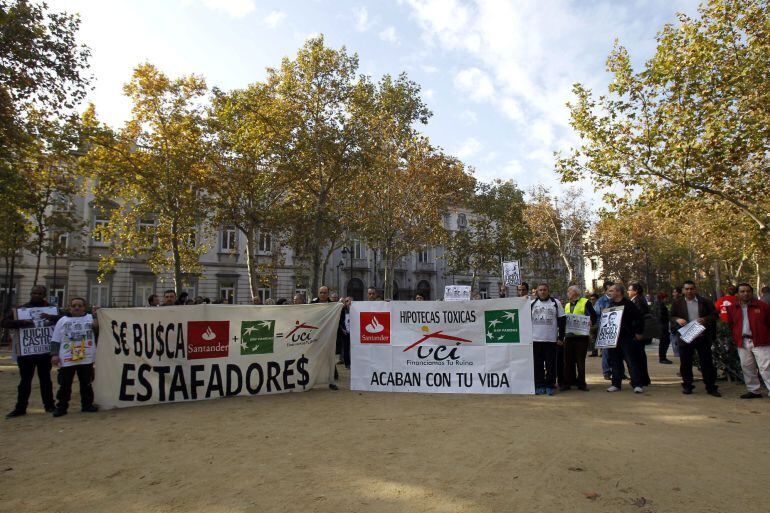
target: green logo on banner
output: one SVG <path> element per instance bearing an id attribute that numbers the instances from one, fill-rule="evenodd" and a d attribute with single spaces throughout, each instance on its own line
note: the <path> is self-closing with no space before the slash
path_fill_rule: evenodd
<path id="1" fill-rule="evenodd" d="M 485 325 L 486 343 L 520 343 L 519 320 L 519 311 L 515 310 L 493 310 L 485 312 Z"/>
<path id="2" fill-rule="evenodd" d="M 241 355 L 256 354 L 268 354 L 273 352 L 273 345 L 275 320 L 264 320 L 262 321 L 243 321 L 241 324 Z"/>

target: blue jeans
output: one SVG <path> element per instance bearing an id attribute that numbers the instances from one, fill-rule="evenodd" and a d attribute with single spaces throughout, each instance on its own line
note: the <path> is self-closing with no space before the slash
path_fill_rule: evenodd
<path id="1" fill-rule="evenodd" d="M 609 350 L 605 347 L 602 351 L 602 369 L 603 375 L 607 376 L 611 374 L 611 364 L 609 354 Z"/>

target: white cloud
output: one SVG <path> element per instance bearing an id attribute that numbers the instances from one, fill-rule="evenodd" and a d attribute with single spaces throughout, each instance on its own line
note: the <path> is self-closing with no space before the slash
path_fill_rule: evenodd
<path id="1" fill-rule="evenodd" d="M 523 174 L 524 173 L 524 169 L 521 163 L 516 159 L 512 159 L 504 166 L 503 171 L 501 178 L 506 179 L 512 179 Z"/>
<path id="2" fill-rule="evenodd" d="M 478 122 L 478 118 L 477 114 L 473 111 L 469 110 L 465 110 L 458 113 L 458 118 L 462 121 L 467 125 L 473 125 Z"/>
<path id="3" fill-rule="evenodd" d="M 254 11 L 256 7 L 255 0 L 200 0 L 208 8 L 224 12 L 234 18 L 241 18 Z"/>
<path id="4" fill-rule="evenodd" d="M 463 92 L 468 93 L 471 99 L 477 102 L 488 101 L 493 101 L 495 94 L 495 89 L 490 78 L 487 73 L 477 68 L 474 67 L 462 70 L 455 75 L 454 82 L 455 86 Z"/>
<path id="5" fill-rule="evenodd" d="M 399 40 L 394 26 L 389 26 L 379 33 L 380 39 L 394 44 L 398 44 Z"/>
<path id="6" fill-rule="evenodd" d="M 426 99 L 432 99 L 434 96 L 435 95 L 435 91 L 432 89 L 426 89 L 422 91 L 422 96 Z"/>
<path id="7" fill-rule="evenodd" d="M 432 74 L 437 72 L 438 68 L 434 66 L 430 65 L 422 65 L 421 68 L 425 73 Z"/>
<path id="8" fill-rule="evenodd" d="M 516 121 L 520 121 L 523 119 L 524 115 L 521 108 L 519 104 L 515 99 L 509 97 L 507 98 L 503 98 L 500 102 L 500 107 L 503 112 L 512 120 Z"/>
<path id="9" fill-rule="evenodd" d="M 472 156 L 476 154 L 481 150 L 482 146 L 480 142 L 474 137 L 470 137 L 465 140 L 458 150 L 455 152 L 456 156 L 460 159 L 464 159 Z"/>
<path id="10" fill-rule="evenodd" d="M 287 14 L 282 11 L 274 10 L 269 13 L 263 20 L 266 25 L 271 28 L 275 28 L 279 24 L 280 24 L 282 20 L 286 18 Z"/>
<path id="11" fill-rule="evenodd" d="M 365 7 L 361 7 L 356 13 L 355 17 L 356 21 L 355 27 L 357 31 L 362 32 L 366 31 L 370 26 L 368 15 L 368 11 Z"/>

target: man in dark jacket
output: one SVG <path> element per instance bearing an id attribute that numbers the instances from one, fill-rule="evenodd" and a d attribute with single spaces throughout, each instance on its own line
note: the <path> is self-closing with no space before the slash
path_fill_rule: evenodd
<path id="1" fill-rule="evenodd" d="M 669 312 L 666 303 L 667 295 L 663 292 L 659 293 L 655 302 L 655 316 L 660 324 L 661 334 L 659 341 L 659 362 L 662 364 L 672 364 L 673 362 L 667 358 L 667 352 L 671 342 L 669 319 Z"/>
<path id="2" fill-rule="evenodd" d="M 645 338 L 632 344 L 632 349 L 635 356 L 643 385 L 641 386 L 649 386 L 651 382 L 648 370 L 647 359 L 645 348 L 652 340 L 648 338 Z M 639 311 L 642 317 L 643 325 L 650 313 L 650 308 L 644 296 L 642 284 L 636 283 L 631 283 L 628 288 L 628 294 L 629 298 Z"/>
<path id="3" fill-rule="evenodd" d="M 33 378 L 37 368 L 41 396 L 46 412 L 52 412 L 55 406 L 51 376 L 52 367 L 50 354 L 47 350 L 41 354 L 22 355 L 17 353 L 17 363 L 20 375 L 20 381 L 18 386 L 17 401 L 15 408 L 6 415 L 7 419 L 18 417 L 26 414 Z M 37 308 L 49 306 L 46 300 L 47 290 L 44 286 L 36 285 L 31 290 L 29 302 L 21 306 L 21 308 Z M 23 328 L 30 328 L 35 326 L 34 321 L 30 320 L 14 320 L 13 312 L 9 310 L 3 318 L 2 327 L 16 331 L 14 339 L 18 340 L 19 330 Z M 54 325 L 59 317 L 42 314 L 47 325 Z"/>
<path id="4" fill-rule="evenodd" d="M 628 368 L 632 386 L 635 393 L 643 393 L 643 381 L 635 354 L 633 344 L 639 344 L 642 336 L 644 326 L 642 316 L 638 309 L 625 295 L 625 286 L 618 284 L 613 284 L 608 290 L 610 301 L 609 308 L 623 305 L 623 309 L 617 347 L 609 349 L 609 357 L 612 369 L 612 385 L 606 391 L 611 392 L 620 392 L 624 370 L 624 360 Z"/>
<path id="5" fill-rule="evenodd" d="M 677 330 L 691 322 L 695 321 L 706 327 L 705 331 L 691 342 L 687 343 L 680 339 L 679 347 L 680 357 L 680 372 L 682 379 L 683 394 L 690 395 L 694 391 L 693 381 L 693 357 L 696 351 L 699 358 L 704 383 L 708 394 L 717 397 L 721 397 L 716 381 L 716 371 L 713 361 L 711 349 L 716 333 L 716 321 L 718 317 L 718 313 L 713 303 L 707 299 L 697 294 L 696 284 L 688 280 L 683 283 L 683 296 L 674 301 L 671 311 L 670 321 L 672 328 Z"/>

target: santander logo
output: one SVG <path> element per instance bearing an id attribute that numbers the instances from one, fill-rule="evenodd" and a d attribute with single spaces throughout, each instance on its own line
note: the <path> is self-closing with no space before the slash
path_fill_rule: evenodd
<path id="1" fill-rule="evenodd" d="M 212 331 L 210 326 L 208 326 L 206 331 L 201 335 L 201 338 L 206 341 L 211 341 L 215 339 L 216 338 L 216 334 Z"/>
<path id="2" fill-rule="evenodd" d="M 372 316 L 371 322 L 365 326 L 365 331 L 371 334 L 376 334 L 381 332 L 386 328 L 381 324 L 380 324 L 376 316 Z"/>
<path id="3" fill-rule="evenodd" d="M 390 312 L 360 312 L 360 324 L 361 328 L 360 335 L 360 344 L 390 344 Z"/>

